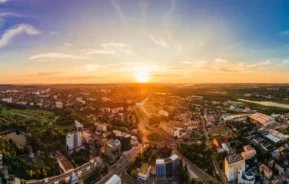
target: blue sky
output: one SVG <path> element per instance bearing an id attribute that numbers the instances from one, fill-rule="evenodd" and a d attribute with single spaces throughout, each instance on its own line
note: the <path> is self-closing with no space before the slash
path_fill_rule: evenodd
<path id="1" fill-rule="evenodd" d="M 234 1 L 226 0 L 157 0 L 26 0 L 0 0 L 0 83 L 87 83 L 136 82 L 136 73 L 146 71 L 150 76 L 150 82 L 184 82 L 188 83 L 211 82 L 289 82 L 288 72 L 289 68 L 289 1 L 274 0 L 238 0 Z"/>

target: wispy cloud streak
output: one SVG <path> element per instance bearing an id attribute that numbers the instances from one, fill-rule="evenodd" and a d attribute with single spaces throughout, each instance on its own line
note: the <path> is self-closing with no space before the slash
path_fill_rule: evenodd
<path id="1" fill-rule="evenodd" d="M 0 39 L 0 48 L 7 46 L 12 39 L 16 36 L 22 33 L 25 33 L 29 35 L 37 35 L 41 33 L 40 31 L 36 30 L 33 26 L 26 24 L 21 24 L 17 26 L 5 31 L 1 38 Z"/>
<path id="2" fill-rule="evenodd" d="M 111 2 L 116 12 L 123 22 L 127 22 L 127 20 L 126 16 L 125 16 L 123 11 L 118 2 L 116 1 L 118 0 L 111 0 Z"/>

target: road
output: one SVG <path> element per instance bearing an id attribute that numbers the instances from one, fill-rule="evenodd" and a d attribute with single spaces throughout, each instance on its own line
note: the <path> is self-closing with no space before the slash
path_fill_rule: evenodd
<path id="1" fill-rule="evenodd" d="M 206 180 L 210 179 L 217 182 L 216 179 L 211 176 L 202 170 L 190 161 L 180 153 L 177 149 L 178 148 L 173 147 L 173 149 L 174 153 L 178 155 L 183 161 L 183 163 L 187 165 L 188 169 L 192 171 L 198 178 L 198 179 L 202 181 L 206 181 Z"/>
<path id="2" fill-rule="evenodd" d="M 52 183 L 59 182 L 63 180 L 68 177 L 71 177 L 72 173 L 77 173 L 81 171 L 82 174 L 80 175 L 83 177 L 88 174 L 89 174 L 94 171 L 95 171 L 96 167 L 100 167 L 99 166 L 97 163 L 101 161 L 99 157 L 96 157 L 95 159 L 88 162 L 79 167 L 76 168 L 69 172 L 65 173 L 64 173 L 60 175 L 48 178 L 48 183 Z M 27 184 L 40 184 L 44 183 L 44 179 L 40 179 L 42 180 L 21 180 L 21 181 L 26 183 Z M 89 171 L 88 169 L 89 167 Z"/>
<path id="3" fill-rule="evenodd" d="M 125 158 L 121 158 L 119 161 L 112 166 L 110 167 L 110 171 L 98 181 L 94 184 L 103 184 L 113 176 L 114 174 L 119 175 L 128 168 L 129 164 L 128 160 Z"/>
<path id="4" fill-rule="evenodd" d="M 227 181 L 226 177 L 224 173 L 220 168 L 218 163 L 214 154 L 213 154 L 211 158 L 213 163 L 213 165 L 217 174 L 218 174 L 221 179 L 222 183 L 226 183 Z M 209 148 L 210 147 L 212 142 L 211 142 L 208 131 L 207 132 L 205 119 L 204 117 L 200 115 L 200 118 L 202 122 L 203 129 L 204 135 L 206 139 L 206 144 Z"/>
<path id="5" fill-rule="evenodd" d="M 206 145 L 209 146 L 210 146 L 210 141 L 211 143 L 209 135 L 206 128 L 206 123 L 204 117 L 200 115 L 200 118 L 202 122 L 203 132 L 206 139 Z"/>

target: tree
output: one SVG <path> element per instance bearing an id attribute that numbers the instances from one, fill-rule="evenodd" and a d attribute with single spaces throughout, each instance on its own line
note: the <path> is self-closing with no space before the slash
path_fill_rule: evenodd
<path id="1" fill-rule="evenodd" d="M 131 176 L 135 178 L 137 178 L 137 171 L 133 169 L 130 173 Z"/>

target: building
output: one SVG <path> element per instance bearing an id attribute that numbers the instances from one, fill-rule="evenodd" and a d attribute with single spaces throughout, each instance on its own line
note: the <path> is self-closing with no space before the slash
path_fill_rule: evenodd
<path id="1" fill-rule="evenodd" d="M 112 140 L 110 140 L 105 144 L 104 148 L 104 152 L 105 156 L 106 156 L 110 159 L 109 160 L 114 162 L 115 161 L 121 156 L 121 143 L 120 141 L 116 139 L 117 140 L 110 139 Z"/>
<path id="2" fill-rule="evenodd" d="M 66 139 L 66 144 L 67 148 L 69 151 L 81 148 L 82 146 L 82 137 L 81 132 L 75 131 L 73 132 L 71 132 L 67 134 Z"/>
<path id="3" fill-rule="evenodd" d="M 107 127 L 106 124 L 97 122 L 95 124 L 97 132 L 98 131 L 106 132 L 107 131 Z"/>
<path id="4" fill-rule="evenodd" d="M 61 109 L 63 108 L 63 103 L 60 101 L 56 101 L 55 104 L 56 108 Z"/>
<path id="5" fill-rule="evenodd" d="M 179 160 L 178 156 L 174 154 L 171 157 L 163 159 L 156 159 L 156 178 L 170 178 L 174 177 L 177 172 L 179 165 Z"/>
<path id="6" fill-rule="evenodd" d="M 57 162 L 59 166 L 59 169 L 60 167 L 62 173 L 65 173 L 70 172 L 74 170 L 73 166 L 71 164 L 65 156 L 60 156 L 58 157 L 57 158 Z"/>
<path id="7" fill-rule="evenodd" d="M 262 127 L 267 127 L 272 125 L 275 124 L 275 119 L 273 117 L 260 113 L 257 113 L 249 115 L 249 119 L 253 122 Z"/>
<path id="8" fill-rule="evenodd" d="M 83 126 L 79 121 L 75 120 L 74 123 L 77 130 L 78 131 L 82 131 L 83 127 Z"/>
<path id="9" fill-rule="evenodd" d="M 13 101 L 12 97 L 8 97 L 10 98 L 2 98 L 2 101 L 6 103 L 12 103 Z"/>
<path id="10" fill-rule="evenodd" d="M 285 171 L 284 168 L 279 165 L 280 164 L 275 163 L 274 159 L 273 161 L 272 159 L 269 163 L 269 167 L 273 169 L 271 170 L 277 170 L 279 175 L 280 175 Z"/>
<path id="11" fill-rule="evenodd" d="M 168 112 L 163 110 L 159 110 L 159 114 L 163 116 L 168 117 L 169 115 L 169 113 Z"/>
<path id="12" fill-rule="evenodd" d="M 250 170 L 246 172 L 245 172 L 240 169 L 238 169 L 238 183 L 243 184 L 254 184 L 255 182 L 255 177 L 252 171 Z"/>
<path id="13" fill-rule="evenodd" d="M 106 182 L 104 183 L 106 184 L 121 184 L 121 179 L 118 175 L 114 175 Z"/>
<path id="14" fill-rule="evenodd" d="M 160 124 L 160 128 L 161 128 L 167 133 L 174 137 L 180 137 L 180 128 L 175 127 L 172 123 L 171 125 L 171 122 L 161 122 Z"/>
<path id="15" fill-rule="evenodd" d="M 76 174 L 74 173 L 76 172 L 73 172 L 70 178 L 70 183 L 72 184 L 76 184 L 80 183 L 80 182 Z"/>
<path id="16" fill-rule="evenodd" d="M 3 156 L 4 155 L 0 154 L 0 169 L 4 168 L 3 167 Z"/>
<path id="17" fill-rule="evenodd" d="M 230 155 L 225 158 L 225 174 L 229 182 L 238 179 L 238 174 L 239 170 L 244 172 L 245 170 L 245 160 L 242 156 L 241 154 L 233 154 L 235 155 Z"/>
<path id="18" fill-rule="evenodd" d="M 138 179 L 144 180 L 145 181 L 150 177 L 150 173 L 151 167 L 149 164 L 145 163 L 144 163 L 140 169 L 138 173 Z"/>
<path id="19" fill-rule="evenodd" d="M 256 154 L 256 150 L 255 149 L 250 146 L 252 145 L 247 145 L 245 146 L 244 147 L 244 152 L 241 153 L 241 154 L 245 160 L 250 159 L 252 159 Z"/>
<path id="20" fill-rule="evenodd" d="M 271 178 L 273 173 L 271 172 L 273 171 L 264 164 L 263 164 L 259 166 L 259 172 L 262 173 L 263 173 L 263 175 L 267 178 L 265 179 L 270 180 L 270 178 Z"/>
<path id="21" fill-rule="evenodd" d="M 221 146 L 222 146 L 222 150 L 227 152 L 228 154 L 230 151 L 230 150 L 226 143 L 222 143 Z"/>

